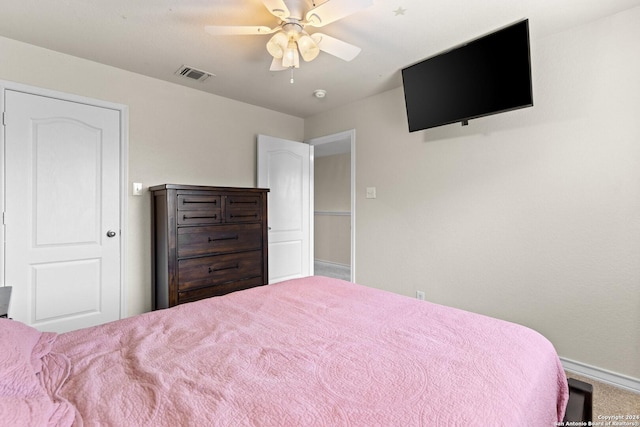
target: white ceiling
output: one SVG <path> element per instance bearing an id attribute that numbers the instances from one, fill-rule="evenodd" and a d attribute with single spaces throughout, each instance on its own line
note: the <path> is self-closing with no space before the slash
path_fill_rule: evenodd
<path id="1" fill-rule="evenodd" d="M 2 0 L 0 11 L 0 35 L 39 46 L 300 117 L 305 117 L 400 86 L 402 68 L 454 46 L 524 18 L 529 18 L 532 44 L 539 38 L 640 5 L 639 0 L 374 0 L 374 6 L 321 28 L 322 32 L 363 48 L 361 54 L 349 63 L 322 52 L 313 62 L 303 63 L 294 73 L 295 83 L 291 85 L 289 71 L 269 72 L 272 59 L 264 47 L 270 36 L 211 36 L 203 31 L 205 25 L 261 25 L 275 27 L 279 21 L 268 12 L 261 0 Z M 213 73 L 215 76 L 201 83 L 180 78 L 174 74 L 183 64 Z M 323 100 L 313 97 L 314 89 L 326 89 L 327 95 Z M 328 0 L 315 0 L 316 6 Z M 285 0 L 309 2 L 313 0 Z"/>

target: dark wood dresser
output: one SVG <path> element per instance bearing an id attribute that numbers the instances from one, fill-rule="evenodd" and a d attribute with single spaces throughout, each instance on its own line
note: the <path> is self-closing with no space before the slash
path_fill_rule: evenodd
<path id="1" fill-rule="evenodd" d="M 154 310 L 266 284 L 268 283 L 267 206 L 267 189 L 194 186 L 166 184 L 150 188 L 152 199 L 153 299 Z"/>

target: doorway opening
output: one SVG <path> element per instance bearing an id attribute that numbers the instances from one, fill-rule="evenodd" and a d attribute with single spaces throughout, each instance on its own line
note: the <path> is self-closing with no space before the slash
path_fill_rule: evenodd
<path id="1" fill-rule="evenodd" d="M 308 144 L 314 147 L 313 175 L 314 197 L 314 230 L 313 234 L 314 262 L 314 274 L 337 278 L 345 280 L 355 281 L 355 130 L 348 131 L 309 140 Z"/>

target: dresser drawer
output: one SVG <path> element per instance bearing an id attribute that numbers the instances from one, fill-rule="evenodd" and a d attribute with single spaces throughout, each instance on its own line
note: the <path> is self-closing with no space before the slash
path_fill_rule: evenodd
<path id="1" fill-rule="evenodd" d="M 217 195 L 204 195 L 184 194 L 180 194 L 177 196 L 178 204 L 178 210 L 205 210 L 212 211 L 221 209 L 221 196 Z"/>
<path id="2" fill-rule="evenodd" d="M 195 289 L 195 290 L 182 291 L 178 292 L 178 304 L 200 300 L 200 299 L 223 295 L 232 292 L 259 286 L 265 285 L 261 277 L 255 277 L 253 278 L 243 279 L 238 281 L 230 282 L 218 285 Z"/>
<path id="3" fill-rule="evenodd" d="M 226 206 L 225 221 L 229 223 L 252 222 L 261 221 L 262 217 L 261 201 L 259 196 L 229 196 L 226 201 Z"/>
<path id="4" fill-rule="evenodd" d="M 211 286 L 222 285 L 226 283 L 251 278 L 262 276 L 262 252 L 258 250 L 249 252 L 228 254 L 182 260 L 178 261 L 178 290 L 181 292 Z"/>
<path id="5" fill-rule="evenodd" d="M 177 223 L 179 225 L 217 224 L 222 222 L 223 219 L 221 201 L 221 196 L 207 195 L 179 194 L 177 197 L 178 202 Z"/>
<path id="6" fill-rule="evenodd" d="M 177 215 L 177 221 L 178 225 L 195 225 L 218 224 L 222 222 L 222 217 L 221 210 L 195 210 L 191 211 L 179 211 Z"/>
<path id="7" fill-rule="evenodd" d="M 212 254 L 218 254 L 231 251 L 236 252 L 250 250 L 259 250 L 262 246 L 262 224 L 256 223 L 257 224 L 235 225 L 227 225 L 196 227 L 182 227 L 178 229 L 178 257 L 180 258 Z"/>

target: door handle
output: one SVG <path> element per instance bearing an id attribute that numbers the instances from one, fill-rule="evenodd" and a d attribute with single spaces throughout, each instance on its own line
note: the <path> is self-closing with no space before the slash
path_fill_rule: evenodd
<path id="1" fill-rule="evenodd" d="M 111 230 L 110 230 L 105 234 L 110 238 L 115 237 L 117 233 L 115 231 Z"/>

